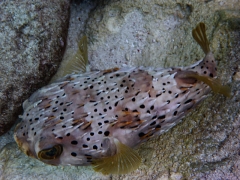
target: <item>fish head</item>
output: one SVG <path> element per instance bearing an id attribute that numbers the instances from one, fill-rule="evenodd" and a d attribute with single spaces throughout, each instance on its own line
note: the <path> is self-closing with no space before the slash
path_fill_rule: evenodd
<path id="1" fill-rule="evenodd" d="M 82 130 L 77 128 L 69 133 L 70 128 L 65 130 L 57 124 L 45 128 L 44 125 L 46 122 L 37 121 L 36 124 L 26 123 L 30 121 L 26 116 L 27 112 L 23 114 L 24 119 L 17 125 L 15 129 L 14 138 L 21 150 L 27 155 L 31 157 L 39 160 L 47 164 L 54 165 L 87 165 L 91 164 L 91 159 L 97 159 L 101 157 L 111 156 L 116 154 L 116 144 L 112 138 L 101 138 L 97 136 L 91 136 L 89 130 Z M 93 142 L 90 142 L 91 146 L 85 147 L 89 143 L 88 138 L 89 136 Z M 94 146 L 99 147 L 95 150 Z"/>
<path id="2" fill-rule="evenodd" d="M 20 122 L 16 127 L 15 129 L 14 138 L 20 149 L 27 155 L 33 158 L 39 159 L 40 160 L 48 164 L 55 165 L 61 164 L 61 162 L 63 151 L 63 144 L 60 143 L 48 133 L 43 131 L 37 135 L 36 134 L 33 138 L 32 135 L 29 131 L 24 131 L 22 130 L 24 126 L 22 122 Z"/>

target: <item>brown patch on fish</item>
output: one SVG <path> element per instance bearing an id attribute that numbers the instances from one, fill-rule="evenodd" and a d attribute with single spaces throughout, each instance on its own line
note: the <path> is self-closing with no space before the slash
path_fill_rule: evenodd
<path id="1" fill-rule="evenodd" d="M 90 127 L 92 126 L 90 126 L 92 122 L 92 121 L 88 122 L 87 122 L 83 124 L 80 128 L 81 130 L 85 130 Z"/>
<path id="2" fill-rule="evenodd" d="M 119 70 L 120 69 L 116 67 L 114 68 L 108 69 L 103 71 L 103 75 L 105 75 L 109 73 L 114 72 Z"/>
<path id="3" fill-rule="evenodd" d="M 188 74 L 193 74 L 193 72 L 191 71 L 178 71 L 174 77 L 176 81 L 177 85 L 178 88 L 184 91 L 191 87 L 192 87 L 197 83 L 197 79 L 193 77 L 189 77 Z M 195 74 L 197 74 L 196 72 Z"/>

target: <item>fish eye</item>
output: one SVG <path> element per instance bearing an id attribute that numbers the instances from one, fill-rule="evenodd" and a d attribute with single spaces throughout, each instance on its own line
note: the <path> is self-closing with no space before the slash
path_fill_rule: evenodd
<path id="1" fill-rule="evenodd" d="M 62 145 L 56 145 L 51 148 L 45 149 L 40 151 L 38 154 L 39 159 L 44 160 L 50 160 L 58 158 L 61 154 L 63 150 Z"/>

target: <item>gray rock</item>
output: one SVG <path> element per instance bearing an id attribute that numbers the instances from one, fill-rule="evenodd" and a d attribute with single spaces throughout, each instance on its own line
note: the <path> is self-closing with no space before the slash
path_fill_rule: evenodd
<path id="1" fill-rule="evenodd" d="M 21 1 L 17 0 L 11 1 L 0 1 L 0 30 L 1 28 L 0 35 L 1 42 L 0 57 L 0 135 L 8 131 L 15 122 L 22 109 L 21 106 L 23 101 L 29 97 L 33 92 L 42 86 L 47 84 L 53 74 L 56 72 L 58 65 L 62 58 L 65 49 L 69 15 L 69 0 L 38 1 L 36 0 L 31 1 L 25 0 Z"/>
<path id="2" fill-rule="evenodd" d="M 211 93 L 208 98 L 194 110 L 179 124 L 164 134 L 145 143 L 140 145 L 137 149 L 142 157 L 142 165 L 135 171 L 126 175 L 104 176 L 95 172 L 89 167 L 60 166 L 56 167 L 46 165 L 21 153 L 12 139 L 12 131 L 1 137 L 0 142 L 0 179 L 126 179 L 136 179 L 140 180 L 147 179 L 238 179 L 240 175 L 240 108 L 240 87 L 238 75 L 240 71 L 240 43 L 239 39 L 240 23 L 239 3 L 233 0 L 225 1 L 201 1 L 191 2 L 183 0 L 176 3 L 176 0 L 164 1 L 159 0 L 151 1 L 136 0 L 134 1 L 98 1 L 98 5 L 94 8 L 96 1 L 85 1 L 80 4 L 71 4 L 72 13 L 68 39 L 69 44 L 65 59 L 66 61 L 72 52 L 77 48 L 77 41 L 82 35 L 85 28 L 89 41 L 89 61 L 92 69 L 105 69 L 119 66 L 123 64 L 161 67 L 178 66 L 183 66 L 191 64 L 202 58 L 204 54 L 192 37 L 191 32 L 198 22 L 205 22 L 207 29 L 207 35 L 209 39 L 211 48 L 218 62 L 218 74 L 223 83 L 232 87 L 232 98 L 226 98 L 218 94 Z M 83 18 L 82 10 L 85 14 Z"/>

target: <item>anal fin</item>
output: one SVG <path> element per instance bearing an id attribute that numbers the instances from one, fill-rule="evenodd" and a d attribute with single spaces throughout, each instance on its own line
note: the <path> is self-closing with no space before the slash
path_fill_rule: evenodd
<path id="1" fill-rule="evenodd" d="M 102 159 L 93 160 L 92 165 L 94 170 L 98 172 L 100 172 L 105 175 L 110 174 L 125 174 L 133 171 L 138 168 L 141 162 L 141 159 L 137 152 L 136 152 L 131 148 L 123 144 L 119 141 L 116 139 L 114 139 L 115 145 L 116 143 L 117 150 L 116 154 L 112 156 L 106 157 L 100 158 Z"/>

